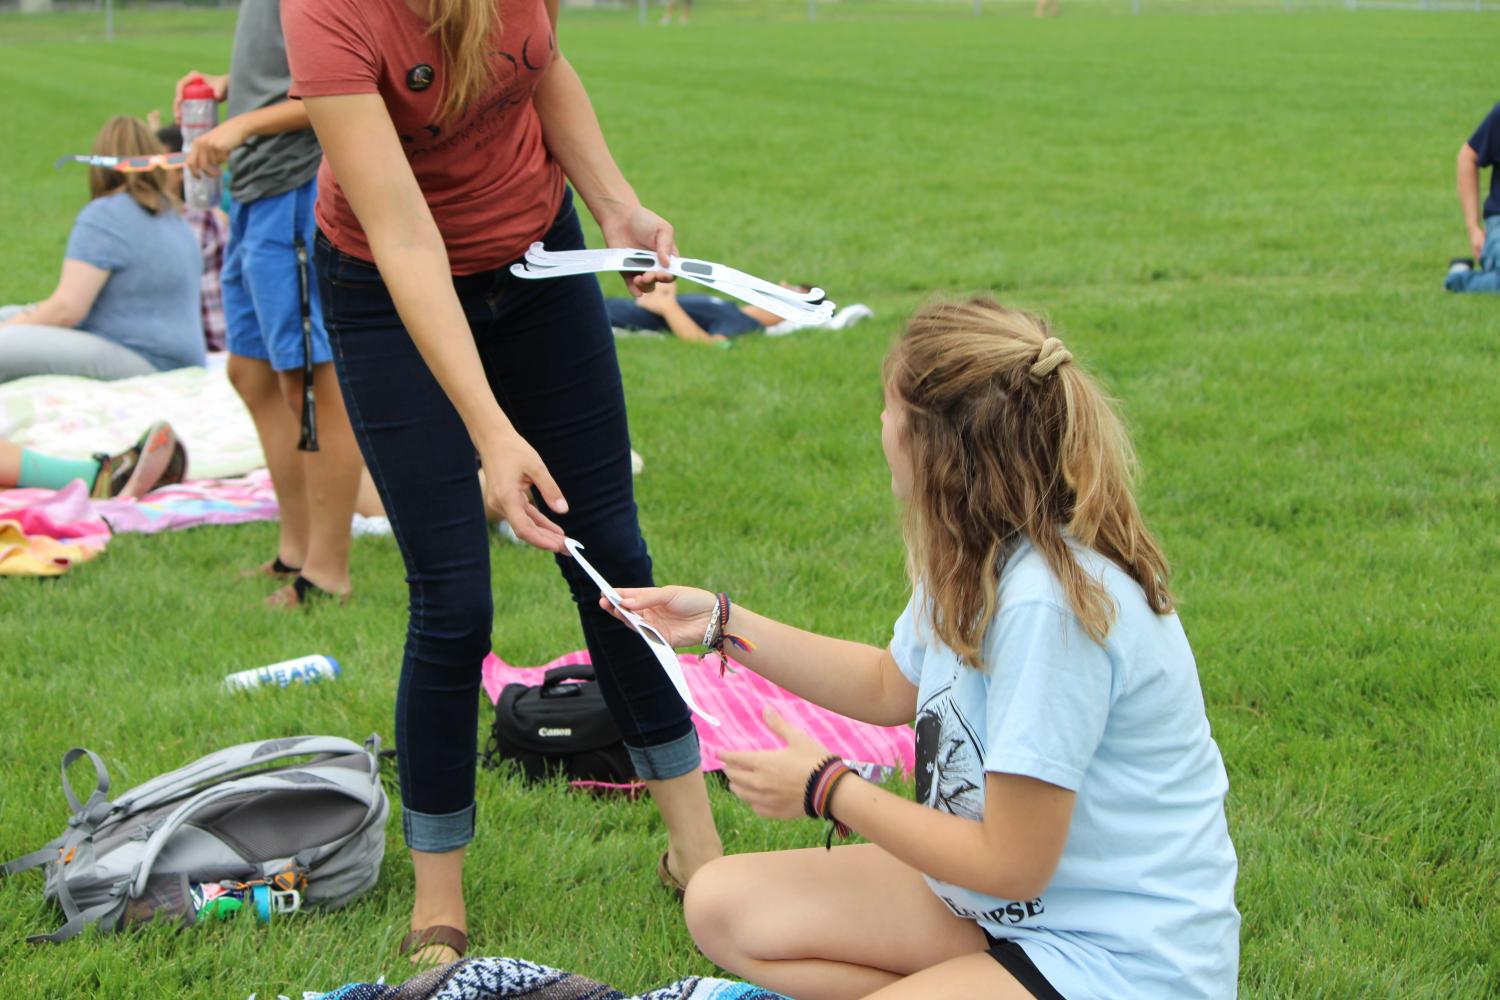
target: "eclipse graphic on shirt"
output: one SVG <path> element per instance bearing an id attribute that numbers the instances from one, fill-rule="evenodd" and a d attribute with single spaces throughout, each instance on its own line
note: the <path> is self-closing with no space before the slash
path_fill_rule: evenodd
<path id="1" fill-rule="evenodd" d="M 950 684 L 933 693 L 919 708 L 916 724 L 917 802 L 969 819 L 983 819 L 983 745 L 968 722 L 953 704 L 952 689 Z"/>

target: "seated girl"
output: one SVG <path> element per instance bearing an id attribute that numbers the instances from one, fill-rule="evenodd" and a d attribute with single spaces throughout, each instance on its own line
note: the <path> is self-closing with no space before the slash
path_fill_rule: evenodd
<path id="1" fill-rule="evenodd" d="M 1167 563 L 1131 496 L 1129 440 L 1098 387 L 1041 320 L 981 298 L 919 311 L 886 360 L 882 438 L 894 493 L 904 502 L 907 554 L 914 591 L 887 650 L 815 635 L 770 620 L 701 590 L 678 587 L 624 591 L 624 606 L 642 614 L 675 645 L 725 645 L 749 668 L 820 705 L 882 726 L 916 721 L 916 804 L 860 779 L 812 738 L 767 713 L 788 744 L 779 751 L 723 754 L 733 791 L 766 818 L 817 815 L 868 844 L 725 857 L 694 875 L 685 901 L 687 925 L 704 954 L 736 975 L 801 1000 L 825 998 L 1225 998 L 1236 994 L 1239 917 L 1233 902 L 1237 863 L 1225 820 L 1226 772 L 1209 728 L 1192 652 L 1172 605 Z"/>
<path id="2" fill-rule="evenodd" d="M 205 363 L 204 336 L 199 309 L 199 286 L 204 262 L 196 240 L 167 185 L 164 170 L 125 174 L 97 167 L 89 167 L 90 200 L 77 217 L 68 242 L 58 287 L 48 298 L 32 306 L 0 308 L 0 382 L 37 374 L 68 374 L 103 379 L 117 379 Z M 106 122 L 93 145 L 94 154 L 133 157 L 162 151 L 142 120 L 121 116 Z"/>

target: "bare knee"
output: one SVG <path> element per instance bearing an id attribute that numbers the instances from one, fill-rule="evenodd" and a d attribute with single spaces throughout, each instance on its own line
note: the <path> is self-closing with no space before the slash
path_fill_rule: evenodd
<path id="1" fill-rule="evenodd" d="M 276 374 L 265 361 L 231 354 L 227 360 L 226 373 L 229 381 L 240 397 L 252 406 L 267 400 L 275 400 L 281 396 Z"/>
<path id="2" fill-rule="evenodd" d="M 753 887 L 746 877 L 744 857 L 726 856 L 710 862 L 699 869 L 692 878 L 684 902 L 685 922 L 699 950 L 707 957 L 725 969 L 736 971 L 738 959 L 744 957 L 744 942 L 736 939 L 737 917 L 743 918 L 752 902 L 749 898 Z"/>

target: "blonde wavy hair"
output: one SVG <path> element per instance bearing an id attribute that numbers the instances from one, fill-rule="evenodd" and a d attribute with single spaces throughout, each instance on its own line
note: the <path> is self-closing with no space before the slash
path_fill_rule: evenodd
<path id="1" fill-rule="evenodd" d="M 491 58 L 493 37 L 500 28 L 498 0 L 430 0 L 428 33 L 437 37 L 441 48 L 444 69 L 442 93 L 438 114 L 441 122 L 450 123 L 473 105 L 493 82 L 495 73 Z"/>
<path id="2" fill-rule="evenodd" d="M 148 171 L 125 173 L 92 165 L 89 169 L 89 187 L 91 200 L 115 193 L 122 188 L 149 214 L 176 210 L 180 204 L 168 183 L 166 172 L 159 168 Z M 119 157 L 129 157 L 161 153 L 165 150 L 143 120 L 127 116 L 116 116 L 107 121 L 97 135 L 92 148 L 92 154 Z"/>
<path id="3" fill-rule="evenodd" d="M 1151 609 L 1162 615 L 1173 611 L 1165 556 L 1142 519 L 1131 490 L 1134 456 L 1127 436 L 1108 399 L 1040 317 L 1004 307 L 986 296 L 964 302 L 936 304 L 920 309 L 886 359 L 883 375 L 888 395 L 902 410 L 897 432 L 911 460 L 913 480 L 904 519 L 909 575 L 926 590 L 933 631 L 969 666 L 982 668 L 982 641 L 996 610 L 999 575 L 1006 557 L 1021 538 L 1029 538 L 1063 586 L 1068 602 L 1089 636 L 1102 644 L 1114 621 L 1117 610 L 1101 582 L 1084 571 L 1070 551 L 1068 537 L 1112 560 L 1141 585 Z"/>

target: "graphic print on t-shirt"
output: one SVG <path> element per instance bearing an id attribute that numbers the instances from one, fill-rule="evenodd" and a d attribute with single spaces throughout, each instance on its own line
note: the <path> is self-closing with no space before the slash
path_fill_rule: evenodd
<path id="1" fill-rule="evenodd" d="M 531 98 L 542 73 L 550 65 L 555 46 L 554 36 L 550 28 L 546 34 L 546 53 L 540 66 L 531 61 L 530 47 L 536 37 L 529 33 L 522 42 L 520 62 L 512 53 L 502 50 L 493 50 L 488 53 L 495 70 L 496 89 L 484 97 L 481 103 L 459 130 L 444 137 L 441 123 L 433 122 L 421 126 L 429 135 L 425 143 L 416 130 L 399 132 L 411 159 L 445 151 L 457 144 L 471 144 L 474 151 L 483 150 L 504 127 L 507 108 L 525 103 Z M 406 78 L 408 89 L 425 92 L 435 82 L 435 72 L 429 64 L 425 63 L 409 68 Z M 399 127 L 404 121 L 403 116 L 393 115 Z"/>
<path id="2" fill-rule="evenodd" d="M 983 743 L 968 721 L 953 703 L 951 683 L 933 692 L 919 708 L 916 723 L 917 801 L 934 808 L 969 819 L 983 819 Z"/>
<path id="3" fill-rule="evenodd" d="M 931 693 L 919 706 L 916 723 L 917 802 L 969 820 L 982 821 L 984 814 L 985 748 L 980 736 L 955 702 L 952 681 Z M 1000 925 L 1014 926 L 1035 918 L 1046 910 L 1041 898 L 1025 901 L 992 901 L 1000 905 L 981 909 L 965 904 L 965 899 L 948 883 L 928 877 L 929 886 L 955 915 L 972 920 L 983 920 Z"/>

